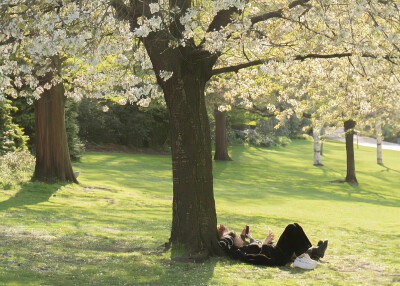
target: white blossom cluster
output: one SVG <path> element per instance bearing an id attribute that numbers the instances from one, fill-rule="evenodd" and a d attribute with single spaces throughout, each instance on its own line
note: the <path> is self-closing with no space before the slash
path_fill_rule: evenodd
<path id="1" fill-rule="evenodd" d="M 312 108 L 318 116 L 326 116 L 328 121 L 341 117 L 365 117 L 378 109 L 373 94 L 379 94 L 379 98 L 391 98 L 384 101 L 394 106 L 399 93 L 400 37 L 400 20 L 399 5 L 392 1 L 370 0 L 310 0 L 304 5 L 298 5 L 290 9 L 291 0 L 246 0 L 194 1 L 183 10 L 166 0 L 153 1 L 126 21 L 117 20 L 108 0 L 59 1 L 47 0 L 30 1 L 1 0 L 0 8 L 0 99 L 5 95 L 38 98 L 57 83 L 63 83 L 66 88 L 66 96 L 77 100 L 85 96 L 113 98 L 119 104 L 134 103 L 147 107 L 152 98 L 158 98 L 160 93 L 156 84 L 156 75 L 164 82 L 179 75 L 166 61 L 154 65 L 142 43 L 157 35 L 170 45 L 159 53 L 185 49 L 219 56 L 215 69 L 263 59 L 264 64 L 256 68 L 244 69 L 235 74 L 212 82 L 210 86 L 210 93 L 224 93 L 220 109 L 227 111 L 232 104 L 240 104 L 250 109 L 256 101 L 263 101 L 272 112 L 276 103 L 286 103 L 293 108 L 281 116 L 283 117 Z M 209 30 L 210 25 L 221 11 L 237 8 L 226 24 Z M 352 55 L 338 59 L 305 59 L 317 55 L 344 54 Z M 256 21 L 254 17 L 269 15 L 280 12 L 279 16 Z M 42 79 L 51 73 L 51 80 Z M 177 25 L 182 30 L 172 32 Z"/>
<path id="2" fill-rule="evenodd" d="M 134 53 L 134 34 L 131 30 L 129 23 L 116 21 L 112 13 L 107 12 L 106 2 L 98 1 L 61 1 L 40 0 L 28 5 L 14 5 L 14 0 L 5 0 L 0 2 L 0 11 L 3 16 L 0 20 L 0 99 L 6 96 L 17 97 L 26 97 L 29 104 L 39 98 L 47 90 L 59 83 L 64 83 L 66 97 L 79 100 L 84 96 L 99 98 L 116 98 L 118 103 L 136 103 L 143 106 L 147 106 L 152 98 L 160 98 L 160 93 L 156 85 L 155 77 L 150 60 L 143 47 L 135 47 Z M 140 78 L 134 75 L 135 68 L 142 74 Z M 152 19 L 151 24 L 153 28 L 157 26 Z"/>

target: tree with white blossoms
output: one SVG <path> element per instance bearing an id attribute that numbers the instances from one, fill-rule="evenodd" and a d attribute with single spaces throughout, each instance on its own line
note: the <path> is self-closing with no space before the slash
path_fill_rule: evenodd
<path id="1" fill-rule="evenodd" d="M 395 121 L 394 113 L 399 107 L 400 98 L 399 94 L 400 88 L 399 76 L 400 72 L 399 65 L 394 62 L 385 59 L 357 58 L 347 58 L 318 61 L 312 65 L 302 67 L 307 73 L 307 77 L 297 77 L 302 83 L 302 91 L 298 94 L 303 99 L 296 102 L 297 112 L 310 112 L 315 126 L 322 126 L 326 124 L 330 126 L 337 126 L 344 125 L 345 131 L 347 162 L 347 173 L 345 181 L 351 184 L 358 184 L 356 177 L 355 169 L 353 139 L 356 123 L 362 127 L 366 125 L 375 125 L 375 120 L 381 121 L 383 117 L 389 121 Z"/>
<path id="2" fill-rule="evenodd" d="M 170 244 L 184 244 L 186 259 L 201 260 L 212 254 L 221 254 L 217 239 L 216 225 L 217 221 L 214 201 L 209 127 L 204 98 L 205 85 L 212 76 L 256 65 L 264 64 L 267 72 L 272 61 L 279 62 L 291 67 L 293 62 L 317 58 L 358 57 L 382 58 L 389 60 L 398 59 L 399 36 L 398 31 L 399 6 L 395 1 L 373 0 L 369 1 L 357 0 L 335 1 L 297 0 L 251 1 L 229 0 L 217 1 L 157 0 L 111 0 L 116 19 L 129 22 L 131 31 L 143 44 L 151 61 L 158 83 L 161 87 L 170 113 L 173 172 L 173 217 Z M 164 71 L 170 72 L 170 77 L 164 77 Z"/>
<path id="3" fill-rule="evenodd" d="M 97 11 L 103 7 L 87 1 L 60 1 L 44 0 L 40 1 L 20 0 L 5 0 L 0 3 L 0 12 L 2 16 L 0 23 L 0 97 L 23 97 L 35 105 L 36 161 L 34 180 L 47 181 L 70 181 L 77 182 L 71 165 L 65 128 L 64 108 L 66 99 L 79 100 L 84 94 L 96 97 L 124 97 L 124 102 L 134 102 L 147 106 L 151 96 L 143 98 L 143 94 L 151 95 L 155 81 L 148 86 L 132 74 L 130 63 L 135 62 L 124 55 L 132 50 L 132 39 L 127 25 L 113 23 L 114 18 L 110 16 L 105 26 L 98 25 L 106 19 L 97 15 Z M 140 62 L 140 50 L 135 55 Z"/>

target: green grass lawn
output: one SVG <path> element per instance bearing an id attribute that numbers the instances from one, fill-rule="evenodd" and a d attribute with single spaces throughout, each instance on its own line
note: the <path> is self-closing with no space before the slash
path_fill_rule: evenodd
<path id="1" fill-rule="evenodd" d="M 400 152 L 383 150 L 384 166 L 376 165 L 376 149 L 364 147 L 355 150 L 357 176 L 360 186 L 354 187 L 333 181 L 344 179 L 346 170 L 344 143 L 325 142 L 322 167 L 313 167 L 313 144 L 304 140 L 294 142 L 289 146 L 270 149 L 238 146 L 231 148 L 232 162 L 214 162 L 215 197 L 219 224 L 223 223 L 238 231 L 249 223 L 254 237 L 263 239 L 270 228 L 276 233 L 276 240 L 287 224 L 297 222 L 301 224 L 312 242 L 328 238 L 329 246 L 326 254 L 314 271 L 306 271 L 288 266 L 271 268 L 248 265 L 222 258 L 213 258 L 202 264 L 190 264 L 170 261 L 171 253 L 163 251 L 162 244 L 168 241 L 171 223 L 172 177 L 170 156 L 105 153 L 88 153 L 74 167 L 81 172 L 80 185 L 52 185 L 29 183 L 12 190 L 0 190 L 0 285 L 292 285 L 352 285 L 356 284 L 377 285 L 400 284 Z"/>

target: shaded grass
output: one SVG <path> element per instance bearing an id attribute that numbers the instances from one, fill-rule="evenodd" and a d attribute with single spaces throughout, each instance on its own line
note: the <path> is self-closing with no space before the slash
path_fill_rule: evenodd
<path id="1" fill-rule="evenodd" d="M 307 141 L 296 141 L 289 146 L 269 149 L 237 146 L 230 149 L 234 162 L 214 162 L 215 196 L 219 222 L 239 230 L 248 222 L 255 237 L 262 239 L 269 226 L 275 231 L 277 238 L 287 224 L 296 221 L 301 224 L 314 244 L 318 239 L 329 238 L 329 247 L 325 258 L 313 272 L 288 267 L 257 267 L 223 259 L 213 258 L 202 264 L 191 264 L 171 262 L 171 252 L 164 252 L 162 244 L 168 240 L 171 224 L 172 183 L 171 161 L 169 156 L 134 154 L 87 153 L 75 169 L 82 171 L 80 178 L 81 185 L 52 185 L 29 183 L 10 191 L 0 190 L 0 285 L 264 285 L 301 284 L 314 285 L 391 284 L 400 282 L 400 267 L 398 261 L 400 245 L 400 188 L 400 152 L 383 150 L 385 167 L 376 165 L 375 149 L 363 147 L 356 149 L 356 169 L 360 187 L 355 187 L 331 182 L 344 179 L 346 166 L 344 143 L 328 142 L 324 145 L 323 167 L 312 167 L 312 144 Z"/>

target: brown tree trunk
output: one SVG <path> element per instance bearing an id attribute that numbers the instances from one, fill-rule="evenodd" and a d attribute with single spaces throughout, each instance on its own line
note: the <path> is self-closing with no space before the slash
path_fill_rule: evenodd
<path id="1" fill-rule="evenodd" d="M 215 122 L 216 126 L 215 133 L 215 149 L 214 160 L 228 161 L 232 160 L 229 155 L 228 152 L 228 146 L 226 138 L 226 114 L 227 113 L 216 110 L 214 113 Z"/>
<path id="2" fill-rule="evenodd" d="M 64 181 L 68 181 L 78 183 L 74 175 L 72 168 L 68 146 L 65 122 L 65 100 L 63 83 L 60 83 L 55 86 L 52 86 L 50 90 L 45 90 L 40 99 L 35 101 L 35 121 L 36 143 L 36 165 L 33 180 L 45 182 Z"/>
<path id="3" fill-rule="evenodd" d="M 354 151 L 354 145 L 353 141 L 354 135 L 354 128 L 356 124 L 356 122 L 350 119 L 344 122 L 345 139 L 346 143 L 347 165 L 347 175 L 345 181 L 346 182 L 353 185 L 358 185 L 358 182 L 356 178 L 355 168 Z"/>
<path id="4" fill-rule="evenodd" d="M 170 59 L 170 66 L 174 72 L 173 77 L 165 82 L 158 77 L 158 82 L 162 86 L 165 98 L 170 115 L 173 180 L 173 215 L 170 242 L 172 246 L 183 245 L 185 250 L 182 259 L 192 261 L 201 261 L 212 255 L 222 255 L 222 251 L 218 243 L 216 226 L 217 221 L 213 189 L 212 160 L 212 152 L 209 122 L 206 109 L 204 93 L 206 78 L 206 69 L 202 64 L 190 63 L 179 58 Z M 153 59 L 153 64 L 156 68 L 159 59 Z"/>

